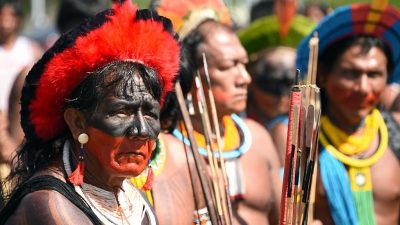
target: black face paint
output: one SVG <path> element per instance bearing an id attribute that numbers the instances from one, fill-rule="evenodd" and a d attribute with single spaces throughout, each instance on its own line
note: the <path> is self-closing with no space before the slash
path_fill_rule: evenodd
<path id="1" fill-rule="evenodd" d="M 124 136 L 145 139 L 156 139 L 160 131 L 159 113 L 160 109 L 159 103 L 150 93 L 143 80 L 140 76 L 135 75 L 123 85 L 116 85 L 112 87 L 108 87 L 105 91 L 106 92 L 105 97 L 102 101 L 98 103 L 92 115 L 90 115 L 88 124 L 114 137 L 120 137 Z"/>
<path id="2" fill-rule="evenodd" d="M 278 96 L 283 96 L 288 95 L 290 94 L 290 90 L 293 84 L 294 84 L 294 80 L 290 79 L 269 79 L 271 80 L 263 79 L 265 80 L 255 82 L 256 85 L 262 90 L 266 93 L 271 95 Z"/>

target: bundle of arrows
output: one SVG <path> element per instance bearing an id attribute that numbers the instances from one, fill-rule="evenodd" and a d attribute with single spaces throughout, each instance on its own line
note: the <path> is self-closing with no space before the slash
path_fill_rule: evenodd
<path id="1" fill-rule="evenodd" d="M 295 85 L 292 86 L 290 97 L 289 119 L 286 150 L 282 191 L 281 206 L 280 225 L 304 225 L 309 223 L 313 218 L 313 205 L 315 198 L 315 190 L 318 160 L 318 138 L 320 115 L 321 111 L 319 101 L 319 89 L 316 85 L 316 75 L 318 52 L 318 38 L 316 33 L 309 41 L 310 49 L 308 71 L 307 75 L 303 82 L 300 82 L 300 71 L 297 70 Z"/>
<path id="2" fill-rule="evenodd" d="M 228 179 L 226 174 L 224 158 L 222 152 L 223 143 L 221 137 L 215 103 L 211 89 L 211 85 L 206 58 L 203 52 L 204 76 L 202 79 L 199 72 L 198 72 L 194 79 L 194 87 L 196 91 L 196 101 L 200 116 L 206 144 L 207 155 L 206 159 L 209 165 L 205 165 L 198 152 L 192 124 L 189 114 L 189 110 L 187 109 L 181 87 L 178 81 L 175 86 L 176 95 L 181 112 L 185 127 L 187 131 L 191 147 L 190 149 L 194 160 L 195 170 L 199 176 L 202 190 L 210 217 L 211 223 L 217 225 L 228 225 L 232 224 L 232 211 L 229 193 Z M 206 80 L 206 88 L 204 88 L 202 80 Z M 217 143 L 216 147 L 211 143 Z M 209 93 L 206 96 L 205 92 Z"/>

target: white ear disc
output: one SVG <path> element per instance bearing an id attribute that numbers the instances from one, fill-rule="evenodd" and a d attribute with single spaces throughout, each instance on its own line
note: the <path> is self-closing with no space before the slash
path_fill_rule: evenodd
<path id="1" fill-rule="evenodd" d="M 78 140 L 80 144 L 86 144 L 88 142 L 89 138 L 87 134 L 85 133 L 83 133 L 78 136 Z"/>

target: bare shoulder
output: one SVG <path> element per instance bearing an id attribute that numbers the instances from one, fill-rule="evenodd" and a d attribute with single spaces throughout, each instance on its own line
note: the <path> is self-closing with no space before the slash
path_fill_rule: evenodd
<path id="1" fill-rule="evenodd" d="M 160 136 L 164 142 L 167 146 L 167 147 L 178 148 L 182 148 L 182 142 L 171 134 L 169 133 L 160 133 Z"/>
<path id="2" fill-rule="evenodd" d="M 261 139 L 262 140 L 265 142 L 269 141 L 272 142 L 271 136 L 270 135 L 268 131 L 260 124 L 254 120 L 253 119 L 245 118 L 244 119 L 245 123 L 248 127 L 250 130 L 253 137 L 253 140 L 257 140 L 256 141 Z"/>
<path id="3" fill-rule="evenodd" d="M 186 160 L 186 156 L 184 146 L 182 141 L 181 141 L 171 134 L 167 133 L 163 133 L 159 135 L 162 139 L 166 149 L 168 161 L 172 161 L 176 164 L 182 165 L 186 165 L 187 161 Z"/>
<path id="4" fill-rule="evenodd" d="M 24 197 L 12 216 L 8 220 L 6 224 L 9 225 L 14 225 L 18 224 L 23 225 L 66 225 L 83 224 L 88 225 L 92 224 L 83 212 L 62 195 L 56 191 L 48 190 L 39 190 L 41 191 L 36 191 L 29 194 Z"/>
<path id="5" fill-rule="evenodd" d="M 252 151 L 255 147 L 255 149 L 263 149 L 263 152 L 268 152 L 273 151 L 277 152 L 271 136 L 270 134 L 262 125 L 255 121 L 251 119 L 246 118 L 247 119 L 244 119 L 245 123 L 249 129 L 251 133 L 252 139 Z"/>
<path id="6" fill-rule="evenodd" d="M 262 125 L 251 119 L 246 118 L 244 120 L 250 131 L 252 136 L 252 141 L 251 150 L 259 153 L 256 154 L 260 156 L 261 156 L 267 160 L 269 162 L 270 166 L 279 168 L 280 163 L 276 148 L 274 143 L 269 133 Z"/>

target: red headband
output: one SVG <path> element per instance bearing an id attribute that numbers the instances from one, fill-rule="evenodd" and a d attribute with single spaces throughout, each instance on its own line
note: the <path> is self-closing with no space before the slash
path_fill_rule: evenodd
<path id="1" fill-rule="evenodd" d="M 63 109 L 65 102 L 70 96 L 74 89 L 94 70 L 114 61 L 129 60 L 140 62 L 156 71 L 162 86 L 161 105 L 167 93 L 172 90 L 174 78 L 179 68 L 179 46 L 172 34 L 167 31 L 163 24 L 166 20 L 155 14 L 155 18 L 145 19 L 137 19 L 137 8 L 128 0 L 121 4 L 115 2 L 112 10 L 105 11 L 90 19 L 59 39 L 52 48 L 47 51 L 43 57 L 32 69 L 28 75 L 21 99 L 21 123 L 28 140 L 34 138 L 43 141 L 48 141 L 56 137 L 65 131 L 66 125 L 63 118 Z"/>

